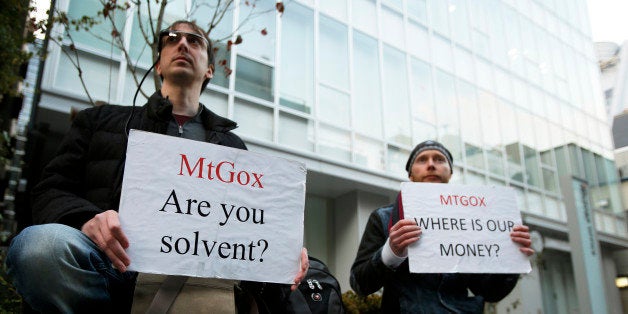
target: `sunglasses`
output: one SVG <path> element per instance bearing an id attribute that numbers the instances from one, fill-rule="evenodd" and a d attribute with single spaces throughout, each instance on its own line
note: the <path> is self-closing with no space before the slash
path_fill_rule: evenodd
<path id="1" fill-rule="evenodd" d="M 199 34 L 182 31 L 172 30 L 162 30 L 159 37 L 160 39 L 158 50 L 161 51 L 162 46 L 168 46 L 178 44 L 183 37 L 186 37 L 186 42 L 193 47 L 202 48 L 206 48 L 209 44 L 207 39 L 203 36 Z"/>

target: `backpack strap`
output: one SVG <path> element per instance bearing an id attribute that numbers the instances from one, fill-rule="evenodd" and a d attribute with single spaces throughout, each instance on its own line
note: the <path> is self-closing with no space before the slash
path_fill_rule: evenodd
<path id="1" fill-rule="evenodd" d="M 392 226 L 400 220 L 404 219 L 404 214 L 403 209 L 401 192 L 399 192 L 395 203 L 392 210 L 390 218 L 388 224 L 388 230 L 389 232 L 392 227 Z"/>
<path id="2" fill-rule="evenodd" d="M 167 313 L 170 308 L 174 302 L 185 283 L 188 279 L 188 276 L 167 276 L 158 290 L 148 309 L 146 313 L 151 314 L 158 314 Z"/>

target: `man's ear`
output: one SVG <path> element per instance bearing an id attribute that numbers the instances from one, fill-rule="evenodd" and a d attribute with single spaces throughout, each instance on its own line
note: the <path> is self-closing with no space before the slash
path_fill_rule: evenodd
<path id="1" fill-rule="evenodd" d="M 207 71 L 205 75 L 206 78 L 209 79 L 213 78 L 214 69 L 214 65 L 212 64 L 210 64 Z"/>
<path id="2" fill-rule="evenodd" d="M 157 62 L 155 66 L 155 69 L 159 75 L 160 77 L 161 75 L 161 71 L 160 60 L 157 60 Z"/>

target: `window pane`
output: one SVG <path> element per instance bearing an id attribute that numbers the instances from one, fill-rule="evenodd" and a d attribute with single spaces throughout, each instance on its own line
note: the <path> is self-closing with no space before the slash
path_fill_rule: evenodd
<path id="1" fill-rule="evenodd" d="M 407 0 L 407 6 L 408 14 L 409 16 L 418 20 L 424 24 L 428 23 L 427 22 L 427 17 L 426 0 Z"/>
<path id="2" fill-rule="evenodd" d="M 229 87 L 229 75 L 231 75 L 231 70 L 219 64 L 222 62 L 228 67 L 230 67 L 231 61 L 231 55 L 230 51 L 227 51 L 225 43 L 220 42 L 214 42 L 215 56 L 215 72 L 213 77 L 210 82 L 210 84 L 221 86 L 227 88 Z"/>
<path id="3" fill-rule="evenodd" d="M 435 113 L 432 94 L 432 85 L 431 70 L 430 66 L 426 63 L 413 58 L 411 58 L 411 73 L 412 79 L 411 83 L 412 111 L 412 116 L 431 123 L 436 123 Z"/>
<path id="4" fill-rule="evenodd" d="M 421 121 L 417 119 L 414 119 L 413 124 L 413 143 L 417 143 L 417 144 L 426 140 L 433 139 L 437 138 L 436 126 L 432 124 Z"/>
<path id="5" fill-rule="evenodd" d="M 496 175 L 503 176 L 504 176 L 503 154 L 502 151 L 494 148 L 492 149 L 488 149 L 486 150 L 488 167 L 490 172 Z"/>
<path id="6" fill-rule="evenodd" d="M 381 142 L 364 137 L 360 136 L 356 136 L 355 139 L 356 143 L 355 148 L 355 163 L 361 165 L 365 166 L 369 169 L 378 170 L 384 170 L 384 148 Z"/>
<path id="7" fill-rule="evenodd" d="M 410 22 L 408 30 L 409 34 L 409 39 L 407 42 L 408 47 L 408 51 L 418 57 L 425 61 L 429 60 L 429 39 L 427 31 L 424 27 L 414 23 Z"/>
<path id="8" fill-rule="evenodd" d="M 378 53 L 377 44 L 376 40 L 358 32 L 354 32 L 353 41 L 354 57 L 353 72 L 353 85 L 354 89 L 352 95 L 354 98 L 354 109 L 353 113 L 355 130 L 368 135 L 378 138 L 382 138 L 382 128 L 381 89 L 380 79 Z"/>
<path id="9" fill-rule="evenodd" d="M 264 106 L 236 98 L 234 110 L 234 120 L 238 122 L 238 127 L 235 132 L 259 139 L 270 141 L 273 139 L 273 110 Z"/>
<path id="10" fill-rule="evenodd" d="M 249 5 L 241 5 L 239 14 L 240 24 L 244 22 L 243 29 L 238 33 L 242 34 L 243 42 L 238 47 L 238 52 L 259 58 L 270 62 L 274 62 L 275 52 L 275 16 L 276 9 L 274 0 L 258 0 Z M 262 30 L 266 30 L 266 35 L 262 34 Z"/>
<path id="11" fill-rule="evenodd" d="M 388 140 L 407 145 L 411 145 L 410 115 L 409 110 L 409 101 L 408 97 L 405 55 L 397 50 L 385 46 L 384 51 L 384 88 L 385 122 L 386 136 Z"/>
<path id="12" fill-rule="evenodd" d="M 452 25 L 452 36 L 454 40 L 463 45 L 470 48 L 470 36 L 469 31 L 471 28 L 467 16 L 467 0 L 450 0 L 449 8 L 449 12 L 451 17 Z"/>
<path id="13" fill-rule="evenodd" d="M 480 113 L 482 119 L 480 125 L 482 129 L 483 142 L 491 148 L 501 147 L 502 142 L 500 134 L 500 123 L 501 117 L 498 111 L 498 106 L 496 97 L 493 94 L 480 90 L 478 92 L 478 98 Z"/>
<path id="14" fill-rule="evenodd" d="M 537 187 L 542 188 L 541 182 L 539 176 L 539 163 L 537 155 L 535 150 L 529 147 L 524 145 L 523 147 L 524 151 L 525 165 L 527 177 L 527 183 Z"/>
<path id="15" fill-rule="evenodd" d="M 352 0 L 352 13 L 353 23 L 357 28 L 370 34 L 374 35 L 378 34 L 378 29 L 377 16 L 376 5 L 374 0 Z"/>
<path id="16" fill-rule="evenodd" d="M 439 95 L 439 105 L 436 106 L 439 131 L 439 137 L 441 141 L 451 152 L 455 160 L 462 160 L 462 152 L 460 136 L 460 127 L 458 117 L 458 113 L 456 105 L 456 95 L 454 85 L 454 80 L 452 76 L 442 71 L 438 70 L 436 72 L 436 82 L 435 87 L 436 95 Z"/>
<path id="17" fill-rule="evenodd" d="M 351 141 L 349 132 L 335 128 L 331 126 L 320 124 L 318 130 L 318 138 L 317 143 L 318 153 L 324 156 L 330 157 L 338 160 L 350 162 L 351 161 L 350 142 Z"/>
<path id="18" fill-rule="evenodd" d="M 405 169 L 405 166 L 410 152 L 406 150 L 392 146 L 388 146 L 388 153 L 387 168 L 386 170 L 390 172 L 394 175 L 398 175 L 403 177 L 407 177 L 408 175 Z"/>
<path id="19" fill-rule="evenodd" d="M 458 79 L 458 104 L 460 109 L 461 121 L 461 132 L 466 142 L 470 143 L 476 146 L 481 146 L 483 141 L 482 138 L 480 118 L 478 105 L 476 97 L 476 89 L 473 85 Z"/>
<path id="20" fill-rule="evenodd" d="M 327 17 L 321 16 L 320 21 L 320 34 L 319 61 L 320 77 L 323 82 L 340 89 L 348 90 L 349 86 L 348 48 L 348 42 L 347 27 L 342 24 Z"/>
<path id="21" fill-rule="evenodd" d="M 348 126 L 350 122 L 349 120 L 350 114 L 350 98 L 348 94 L 336 90 L 328 87 L 321 84 L 319 87 L 319 97 L 317 115 L 320 118 L 325 121 L 335 125 L 339 125 Z"/>
<path id="22" fill-rule="evenodd" d="M 448 1 L 444 1 L 430 1 L 430 6 L 429 6 L 432 25 L 436 31 L 444 35 L 449 36 L 449 29 L 448 20 L 449 10 Z"/>
<path id="23" fill-rule="evenodd" d="M 121 51 L 112 44 L 113 39 L 111 35 L 112 31 L 111 23 L 108 19 L 104 19 L 101 14 L 97 16 L 97 12 L 103 7 L 100 1 L 96 0 L 74 0 L 70 2 L 68 9 L 68 16 L 72 19 L 79 19 L 84 16 L 94 17 L 98 23 L 91 27 L 89 31 L 81 30 L 77 31 L 72 28 L 69 31 L 75 44 L 83 44 L 89 47 L 97 50 L 108 55 L 111 53 L 118 55 Z M 119 32 L 122 32 L 125 24 L 126 16 L 126 12 L 117 10 L 111 12 L 114 16 L 115 24 Z M 117 38 L 122 39 L 123 37 Z M 102 37 L 102 39 L 97 37 Z"/>
<path id="24" fill-rule="evenodd" d="M 383 7 L 382 10 L 382 33 L 387 35 L 383 37 L 383 40 L 395 46 L 402 48 L 405 46 L 405 35 L 403 23 L 403 19 L 402 15 L 398 13 Z"/>
<path id="25" fill-rule="evenodd" d="M 524 170 L 522 165 L 519 144 L 517 143 L 512 143 L 505 147 L 506 151 L 508 171 L 508 175 L 512 181 L 513 180 L 520 182 L 524 182 L 524 175 L 523 170 Z"/>
<path id="26" fill-rule="evenodd" d="M 450 42 L 447 40 L 439 36 L 432 36 L 432 54 L 435 65 L 449 72 L 453 72 L 453 60 Z"/>
<path id="27" fill-rule="evenodd" d="M 235 87 L 236 91 L 243 92 L 269 101 L 273 101 L 273 68 L 244 57 L 238 55 L 237 59 Z"/>
<path id="28" fill-rule="evenodd" d="M 282 112 L 279 114 L 278 139 L 280 144 L 296 149 L 308 151 L 313 151 L 314 147 L 314 136 L 313 123 L 308 119 Z"/>
<path id="29" fill-rule="evenodd" d="M 470 53 L 463 49 L 456 47 L 454 50 L 454 60 L 456 68 L 456 73 L 459 77 L 463 78 L 468 81 L 473 82 L 475 81 L 473 64 L 474 64 L 472 56 Z"/>
<path id="30" fill-rule="evenodd" d="M 347 20 L 347 0 L 319 0 L 319 8 L 324 12 L 328 14 L 338 18 L 341 20 Z M 290 6 L 290 13 L 293 9 L 292 3 Z"/>
<path id="31" fill-rule="evenodd" d="M 227 95 L 221 93 L 207 89 L 200 95 L 200 102 L 213 112 L 221 116 L 225 117 L 228 115 L 227 110 L 228 104 L 228 100 Z"/>
<path id="32" fill-rule="evenodd" d="M 140 29 L 140 22 L 136 16 L 134 16 L 132 29 L 131 32 L 131 43 L 133 43 L 129 45 L 128 51 L 130 58 L 133 62 L 132 66 L 140 66 L 147 69 L 154 63 L 152 57 L 152 51 L 150 46 L 146 42 L 142 33 Z M 142 15 L 142 22 L 143 27 L 148 26 L 149 21 L 146 16 Z M 152 36 L 148 38 L 152 40 Z"/>
<path id="33" fill-rule="evenodd" d="M 545 189 L 551 192 L 558 193 L 557 183 L 554 171 L 543 168 L 542 170 L 543 174 L 543 178 L 544 186 Z"/>
<path id="34" fill-rule="evenodd" d="M 107 101 L 117 96 L 117 88 L 118 72 L 119 66 L 118 62 L 108 60 L 85 52 L 77 51 L 82 64 L 82 75 L 86 85 L 93 99 Z M 72 64 L 65 53 L 61 53 L 59 64 L 64 66 L 60 66 L 56 74 L 55 87 L 63 89 L 72 94 L 83 96 L 85 93 L 79 79 L 77 69 L 69 64 Z M 154 91 L 154 87 L 148 84 L 148 80 L 144 82 L 144 89 L 150 95 Z M 137 87 L 130 75 L 127 79 L 128 86 L 132 88 L 134 93 Z M 136 105 L 141 106 L 145 102 L 138 95 L 138 100 Z M 64 46 L 63 49 L 69 49 Z"/>
<path id="35" fill-rule="evenodd" d="M 486 179 L 484 175 L 470 171 L 468 171 L 464 176 L 464 180 L 465 184 L 472 185 L 485 185 L 486 183 Z"/>
<path id="36" fill-rule="evenodd" d="M 543 212 L 543 202 L 542 197 L 539 193 L 530 191 L 529 190 L 527 194 L 528 206 L 527 210 L 530 212 L 540 214 L 544 213 Z"/>
<path id="37" fill-rule="evenodd" d="M 283 28 L 282 26 L 281 81 L 280 104 L 287 107 L 301 111 L 306 113 L 310 113 L 314 102 L 314 56 L 313 39 L 314 35 L 313 26 L 313 11 L 295 3 L 290 6 L 290 13 L 282 17 Z"/>

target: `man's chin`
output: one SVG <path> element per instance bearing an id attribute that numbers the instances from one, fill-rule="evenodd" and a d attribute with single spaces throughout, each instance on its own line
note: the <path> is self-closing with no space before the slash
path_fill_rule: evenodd
<path id="1" fill-rule="evenodd" d="M 427 176 L 429 177 L 425 177 L 421 182 L 430 183 L 444 183 L 442 179 L 443 178 L 441 178 L 437 176 Z"/>

